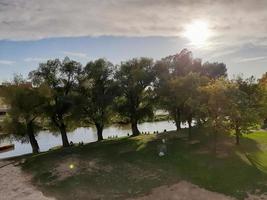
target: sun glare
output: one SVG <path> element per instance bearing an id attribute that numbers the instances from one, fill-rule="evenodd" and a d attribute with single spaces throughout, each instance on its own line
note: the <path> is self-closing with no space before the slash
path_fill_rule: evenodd
<path id="1" fill-rule="evenodd" d="M 186 26 L 185 29 L 184 36 L 189 39 L 192 45 L 197 46 L 202 46 L 206 44 L 207 40 L 210 36 L 210 31 L 207 23 L 203 21 L 196 21 Z"/>

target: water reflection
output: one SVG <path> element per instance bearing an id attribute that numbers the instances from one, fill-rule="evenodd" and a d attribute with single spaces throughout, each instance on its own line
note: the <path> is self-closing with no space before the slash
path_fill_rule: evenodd
<path id="1" fill-rule="evenodd" d="M 69 141 L 71 141 L 75 143 L 82 142 L 86 143 L 93 142 L 97 140 L 97 136 L 95 128 L 79 128 L 74 131 L 68 134 Z M 47 131 L 43 131 L 39 133 L 37 138 L 41 151 L 46 151 L 53 147 L 57 146 L 62 144 L 61 137 L 60 135 L 55 135 Z M 139 130 L 142 132 L 152 132 L 157 131 L 162 132 L 166 129 L 167 131 L 171 130 L 175 130 L 176 128 L 173 122 L 169 121 L 162 121 L 158 122 L 149 122 L 143 123 L 138 125 Z M 31 153 L 32 150 L 30 144 L 18 142 L 19 141 L 14 141 L 15 149 L 11 151 L 3 153 L 0 153 L 0 158 L 5 158 Z M 106 138 L 116 136 L 121 137 L 126 136 L 131 133 L 130 126 L 111 126 L 104 129 L 103 133 L 103 137 Z M 7 143 L 7 141 L 0 142 L 3 144 Z"/>

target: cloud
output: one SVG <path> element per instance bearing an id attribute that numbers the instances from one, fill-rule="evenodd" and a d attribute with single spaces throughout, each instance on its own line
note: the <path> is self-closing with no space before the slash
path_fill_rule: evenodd
<path id="1" fill-rule="evenodd" d="M 15 63 L 15 61 L 5 60 L 0 60 L 0 65 L 11 65 Z"/>
<path id="2" fill-rule="evenodd" d="M 67 56 L 70 56 L 78 58 L 88 58 L 88 57 L 86 53 L 77 52 L 63 51 L 62 53 Z"/>
<path id="3" fill-rule="evenodd" d="M 24 61 L 27 62 L 42 62 L 48 59 L 44 58 L 40 58 L 36 57 L 37 58 L 27 57 L 29 58 L 25 58 Z"/>
<path id="4" fill-rule="evenodd" d="M 229 0 L 144 0 L 75 0 L 53 0 L 49 1 L 37 0 L 0 0 L 0 39 L 23 40 L 41 39 L 51 37 L 66 37 L 111 35 L 114 36 L 176 36 L 181 37 L 185 26 L 195 20 L 204 20 L 209 22 L 213 36 L 212 40 L 214 44 L 220 45 L 252 41 L 266 37 L 267 27 L 266 23 L 267 17 L 266 9 L 267 5 L 267 0 L 257 0 L 257 2 L 250 0 L 241 0 L 237 1 Z"/>
<path id="5" fill-rule="evenodd" d="M 236 59 L 235 62 L 237 63 L 250 62 L 257 61 L 266 60 L 267 58 L 266 56 L 259 56 L 257 57 L 243 58 Z"/>

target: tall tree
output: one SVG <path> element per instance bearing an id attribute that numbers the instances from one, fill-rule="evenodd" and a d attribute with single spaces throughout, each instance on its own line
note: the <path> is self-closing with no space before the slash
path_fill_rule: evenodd
<path id="1" fill-rule="evenodd" d="M 79 87 L 79 92 L 81 99 L 81 111 L 83 118 L 86 123 L 94 124 L 97 130 L 98 141 L 104 140 L 102 134 L 105 124 L 109 122 L 111 111 L 111 107 L 114 99 L 117 92 L 115 83 L 113 79 L 114 73 L 113 68 L 113 64 L 103 59 L 99 59 L 93 62 L 89 62 L 86 66 L 83 71 L 83 77 L 81 80 Z"/>
<path id="2" fill-rule="evenodd" d="M 9 106 L 8 112 L 7 113 L 7 117 L 3 123 L 3 130 L 9 133 L 14 135 L 15 138 L 23 141 L 30 142 L 32 149 L 32 153 L 39 153 L 39 146 L 37 141 L 35 137 L 39 129 L 40 124 L 38 119 L 42 114 L 42 107 L 44 104 L 44 98 L 40 94 L 37 88 L 32 88 L 31 84 L 20 78 L 16 77 L 14 82 L 5 85 L 1 90 L 1 94 L 4 98 L 5 104 Z"/>
<path id="3" fill-rule="evenodd" d="M 73 106 L 73 98 L 72 93 L 77 86 L 80 75 L 82 70 L 81 64 L 66 57 L 62 62 L 58 59 L 53 60 L 49 60 L 45 63 L 41 63 L 38 69 L 34 71 L 30 72 L 29 76 L 35 85 L 43 89 L 45 95 L 47 99 L 46 107 L 44 111 L 50 119 L 52 124 L 60 131 L 62 139 L 63 147 L 69 146 L 69 143 L 66 130 L 67 128 L 66 120 L 72 115 L 71 110 Z"/>
<path id="4" fill-rule="evenodd" d="M 266 127 L 267 123 L 267 71 L 266 73 L 262 75 L 262 76 L 258 81 L 258 85 L 261 91 L 262 97 L 262 109 L 260 115 L 263 120 L 264 124 L 264 127 Z M 251 98 L 251 95 L 250 96 Z"/>
<path id="5" fill-rule="evenodd" d="M 189 73 L 189 74 L 181 78 L 180 77 L 181 87 L 182 89 L 180 94 L 184 100 L 182 112 L 182 120 L 188 123 L 188 138 L 190 141 L 191 137 L 192 129 L 192 125 L 193 119 L 198 119 L 202 111 L 201 108 L 201 104 L 202 94 L 200 88 L 203 87 L 208 84 L 209 80 L 206 76 L 202 76 L 198 73 Z"/>
<path id="6" fill-rule="evenodd" d="M 262 107 L 261 104 L 262 95 L 259 86 L 253 77 L 244 80 L 240 76 L 239 78 L 232 80 L 231 88 L 230 86 L 227 93 L 228 99 L 228 105 L 226 108 L 227 118 L 229 122 L 230 128 L 235 131 L 236 140 L 236 144 L 239 145 L 240 141 L 240 137 L 243 133 L 247 133 L 250 129 L 255 127 L 259 123 L 260 117 L 260 112 Z"/>
<path id="7" fill-rule="evenodd" d="M 178 131 L 181 129 L 181 125 L 184 106 L 186 101 L 187 87 L 184 83 L 185 80 L 184 77 L 191 73 L 201 73 L 202 67 L 200 59 L 194 59 L 191 52 L 186 49 L 184 49 L 179 53 L 162 59 L 156 63 L 154 68 L 156 76 L 155 86 L 155 90 L 162 108 L 168 111 L 170 115 L 174 121 Z"/>
<path id="8" fill-rule="evenodd" d="M 119 71 L 115 75 L 119 89 L 121 93 L 119 99 L 118 97 L 116 101 L 117 105 L 117 110 L 120 114 L 128 119 L 131 124 L 132 132 L 133 136 L 136 136 L 140 134 L 137 125 L 139 120 L 145 117 L 153 114 L 152 104 L 151 97 L 152 99 L 151 91 L 151 87 L 155 77 L 153 71 L 153 63 L 152 59 L 146 58 L 138 58 L 140 59 L 134 58 L 136 59 L 129 60 L 121 63 Z"/>
<path id="9" fill-rule="evenodd" d="M 204 96 L 206 97 L 201 100 L 203 100 L 202 105 L 203 110 L 205 110 L 207 118 L 208 118 L 208 122 L 213 131 L 214 141 L 214 151 L 216 154 L 217 141 L 217 137 L 218 133 L 224 131 L 227 127 L 228 126 L 224 123 L 226 122 L 227 114 L 226 110 L 229 104 L 227 103 L 229 102 L 228 98 L 228 90 L 230 86 L 231 88 L 231 83 L 227 80 L 226 80 L 222 78 L 211 81 L 208 85 L 201 88 L 201 92 L 203 92 Z"/>

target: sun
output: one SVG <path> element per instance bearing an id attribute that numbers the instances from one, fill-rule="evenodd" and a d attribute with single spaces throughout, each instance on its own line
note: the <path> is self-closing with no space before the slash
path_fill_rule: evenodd
<path id="1" fill-rule="evenodd" d="M 210 30 L 209 29 L 208 23 L 204 21 L 195 21 L 185 27 L 185 29 L 184 36 L 189 39 L 192 45 L 197 46 L 201 46 L 205 45 L 207 41 L 211 34 Z"/>

